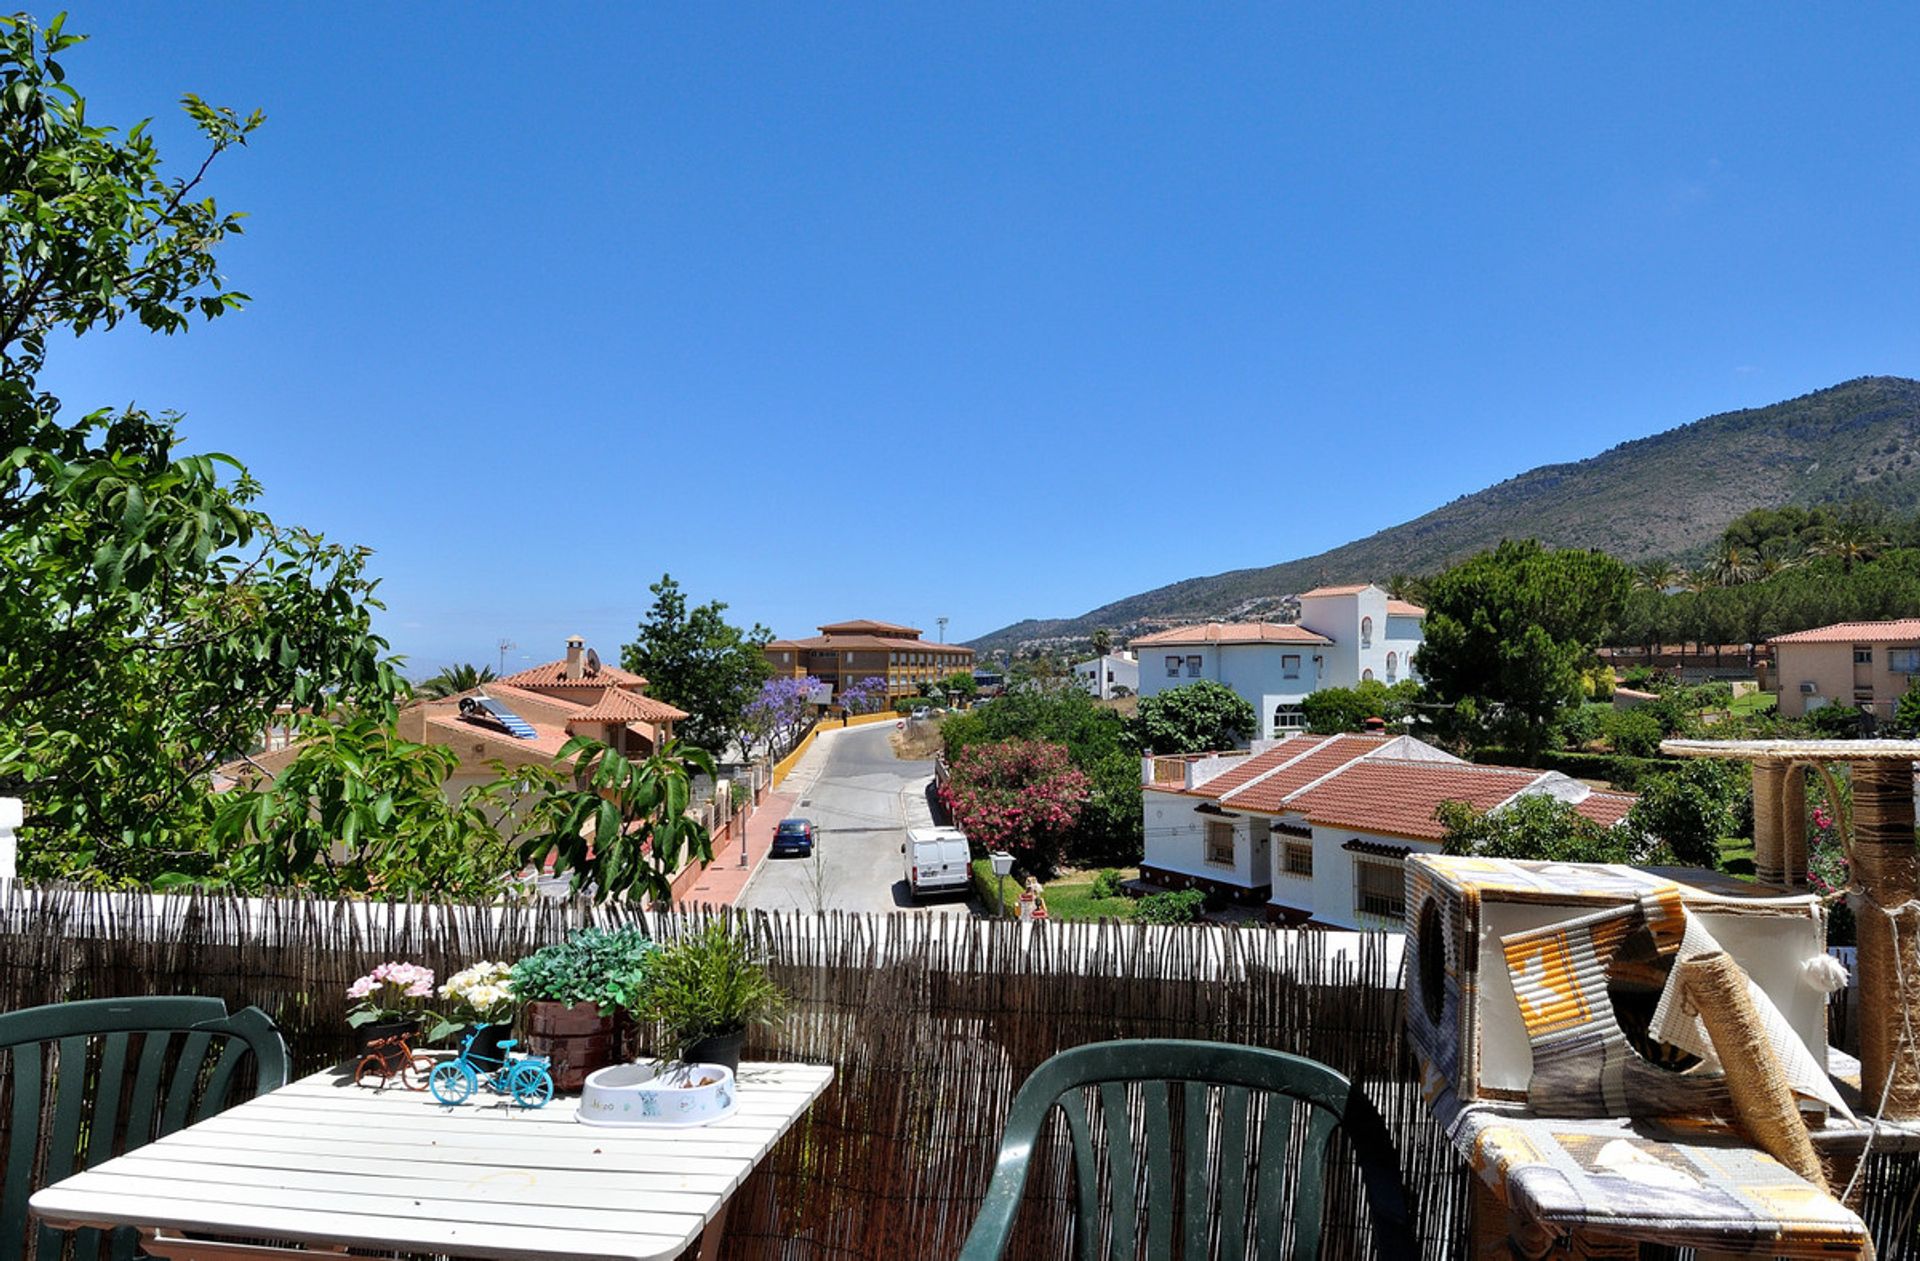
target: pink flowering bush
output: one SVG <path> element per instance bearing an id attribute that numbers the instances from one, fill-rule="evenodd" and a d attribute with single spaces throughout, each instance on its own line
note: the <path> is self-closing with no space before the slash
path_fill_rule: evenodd
<path id="1" fill-rule="evenodd" d="M 431 969 L 408 963 L 388 962 L 379 965 L 369 974 L 358 979 L 347 988 L 346 995 L 352 1001 L 346 1022 L 352 1027 L 404 1019 L 423 1010 L 423 1001 L 434 994 L 434 974 Z"/>
<path id="2" fill-rule="evenodd" d="M 1836 820 L 1829 806 L 1821 802 L 1811 809 L 1812 835 L 1809 847 L 1808 882 L 1811 890 L 1820 896 L 1831 898 L 1844 892 L 1851 882 L 1850 866 L 1844 850 Z M 1829 945 L 1853 945 L 1856 941 L 1855 920 L 1850 906 L 1843 900 L 1837 900 L 1831 905 L 1828 929 Z"/>
<path id="3" fill-rule="evenodd" d="M 1008 849 L 1027 869 L 1043 873 L 1052 871 L 1065 839 L 1078 822 L 1089 797 L 1091 780 L 1072 764 L 1067 746 L 1034 740 L 1013 740 L 967 746 L 954 759 L 940 797 L 959 827 L 972 840 L 991 849 Z"/>

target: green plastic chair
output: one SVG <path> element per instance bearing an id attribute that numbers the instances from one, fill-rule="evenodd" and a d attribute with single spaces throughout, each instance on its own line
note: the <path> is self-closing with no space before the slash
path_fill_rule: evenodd
<path id="1" fill-rule="evenodd" d="M 998 1261 L 1009 1241 L 1038 1137 L 1056 1105 L 1064 1112 L 1072 1141 L 1077 1185 L 1076 1236 L 1079 1261 L 1096 1261 L 1101 1255 L 1099 1169 L 1086 1087 L 1098 1091 L 1106 1140 L 1111 1219 L 1105 1255 L 1110 1261 L 1131 1261 L 1137 1255 L 1137 1211 L 1145 1208 L 1147 1256 L 1157 1261 L 1174 1256 L 1175 1178 L 1170 1097 L 1177 1085 L 1184 1103 L 1184 1196 L 1178 1224 L 1186 1261 L 1206 1261 L 1211 1230 L 1217 1230 L 1220 1261 L 1281 1256 L 1286 1170 L 1296 1100 L 1309 1106 L 1299 1145 L 1299 1170 L 1291 1210 L 1294 1261 L 1307 1261 L 1318 1256 L 1324 1203 L 1328 1140 L 1339 1127 L 1360 1168 L 1372 1217 L 1372 1236 L 1377 1255 L 1394 1259 L 1418 1256 L 1393 1146 L 1377 1110 L 1345 1076 L 1315 1061 L 1271 1050 L 1198 1041 L 1126 1040 L 1087 1045 L 1061 1052 L 1040 1065 L 1015 1096 L 984 1205 L 961 1252 L 961 1261 Z M 1258 1127 L 1256 1154 L 1248 1151 L 1250 1105 L 1256 1093 L 1267 1095 L 1267 1121 Z M 1254 1239 L 1249 1253 L 1245 1225 L 1250 1183 L 1254 1192 Z M 1207 1174 L 1210 1126 L 1219 1157 L 1217 1178 L 1210 1184 Z M 1129 1109 L 1129 1086 L 1140 1083 L 1139 1100 Z"/>
<path id="2" fill-rule="evenodd" d="M 255 1061 L 255 1093 L 276 1089 L 288 1080 L 289 1062 L 285 1045 L 271 1018 L 253 1006 L 230 1016 L 219 997 L 162 996 L 76 1001 L 0 1014 L 0 1050 L 7 1062 L 0 1084 L 0 1258 L 22 1257 L 28 1230 L 27 1200 L 37 1185 L 49 1185 L 221 1111 L 231 1103 L 237 1075 L 248 1055 Z M 103 1232 L 85 1229 L 73 1232 L 74 1261 L 98 1261 Z M 123 1228 L 110 1233 L 109 1255 L 117 1261 L 137 1256 L 138 1232 Z M 34 1256 L 59 1258 L 65 1233 L 43 1226 L 35 1231 Z M 51 1098 L 47 1095 L 49 1043 L 54 1049 Z M 38 1184 L 33 1181 L 37 1155 L 44 1153 Z"/>

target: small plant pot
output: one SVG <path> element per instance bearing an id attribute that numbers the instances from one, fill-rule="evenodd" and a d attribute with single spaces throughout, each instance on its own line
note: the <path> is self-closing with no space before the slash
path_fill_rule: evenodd
<path id="1" fill-rule="evenodd" d="M 473 1053 L 493 1060 L 503 1060 L 506 1055 L 500 1044 L 513 1039 L 513 1028 L 511 1022 L 503 1023 L 489 1023 L 470 1026 L 455 1038 L 453 1045 L 457 1048 L 462 1044 L 467 1033 L 475 1034 L 472 1049 Z"/>
<path id="2" fill-rule="evenodd" d="M 686 1050 L 685 1061 L 691 1064 L 714 1064 L 723 1065 L 732 1072 L 737 1073 L 743 1048 L 746 1031 L 742 1029 L 729 1033 L 710 1036 L 691 1044 Z"/>
<path id="3" fill-rule="evenodd" d="M 601 1015 L 598 1006 L 591 1001 L 570 1005 L 540 1000 L 526 1006 L 526 1035 L 523 1048 L 527 1053 L 548 1057 L 556 1090 L 579 1091 L 588 1074 L 614 1063 L 618 1052 L 615 1016 Z"/>
<path id="4" fill-rule="evenodd" d="M 407 1035 L 410 1043 L 418 1046 L 420 1018 L 414 1015 L 402 1019 L 366 1024 L 353 1028 L 355 1057 L 363 1057 L 372 1051 L 374 1042 L 399 1035 Z M 408 1061 L 397 1043 L 380 1049 L 383 1062 L 389 1072 L 397 1072 Z"/>

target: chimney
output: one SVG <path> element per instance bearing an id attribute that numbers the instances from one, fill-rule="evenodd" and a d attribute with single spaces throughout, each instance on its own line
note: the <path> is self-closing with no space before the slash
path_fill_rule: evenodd
<path id="1" fill-rule="evenodd" d="M 584 671 L 583 658 L 584 639 L 577 635 L 567 637 L 565 678 L 569 680 L 581 680 Z"/>

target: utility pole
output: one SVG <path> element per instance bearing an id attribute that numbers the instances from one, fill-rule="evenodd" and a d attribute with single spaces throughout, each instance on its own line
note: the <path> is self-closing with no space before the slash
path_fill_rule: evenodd
<path id="1" fill-rule="evenodd" d="M 505 657 L 508 652 L 518 648 L 517 644 L 505 637 L 501 637 L 497 643 L 499 658 L 498 674 L 504 676 L 505 670 Z"/>
<path id="2" fill-rule="evenodd" d="M 947 616 L 938 616 L 936 621 L 939 631 L 939 641 L 944 644 L 945 640 L 945 632 L 949 619 Z"/>

